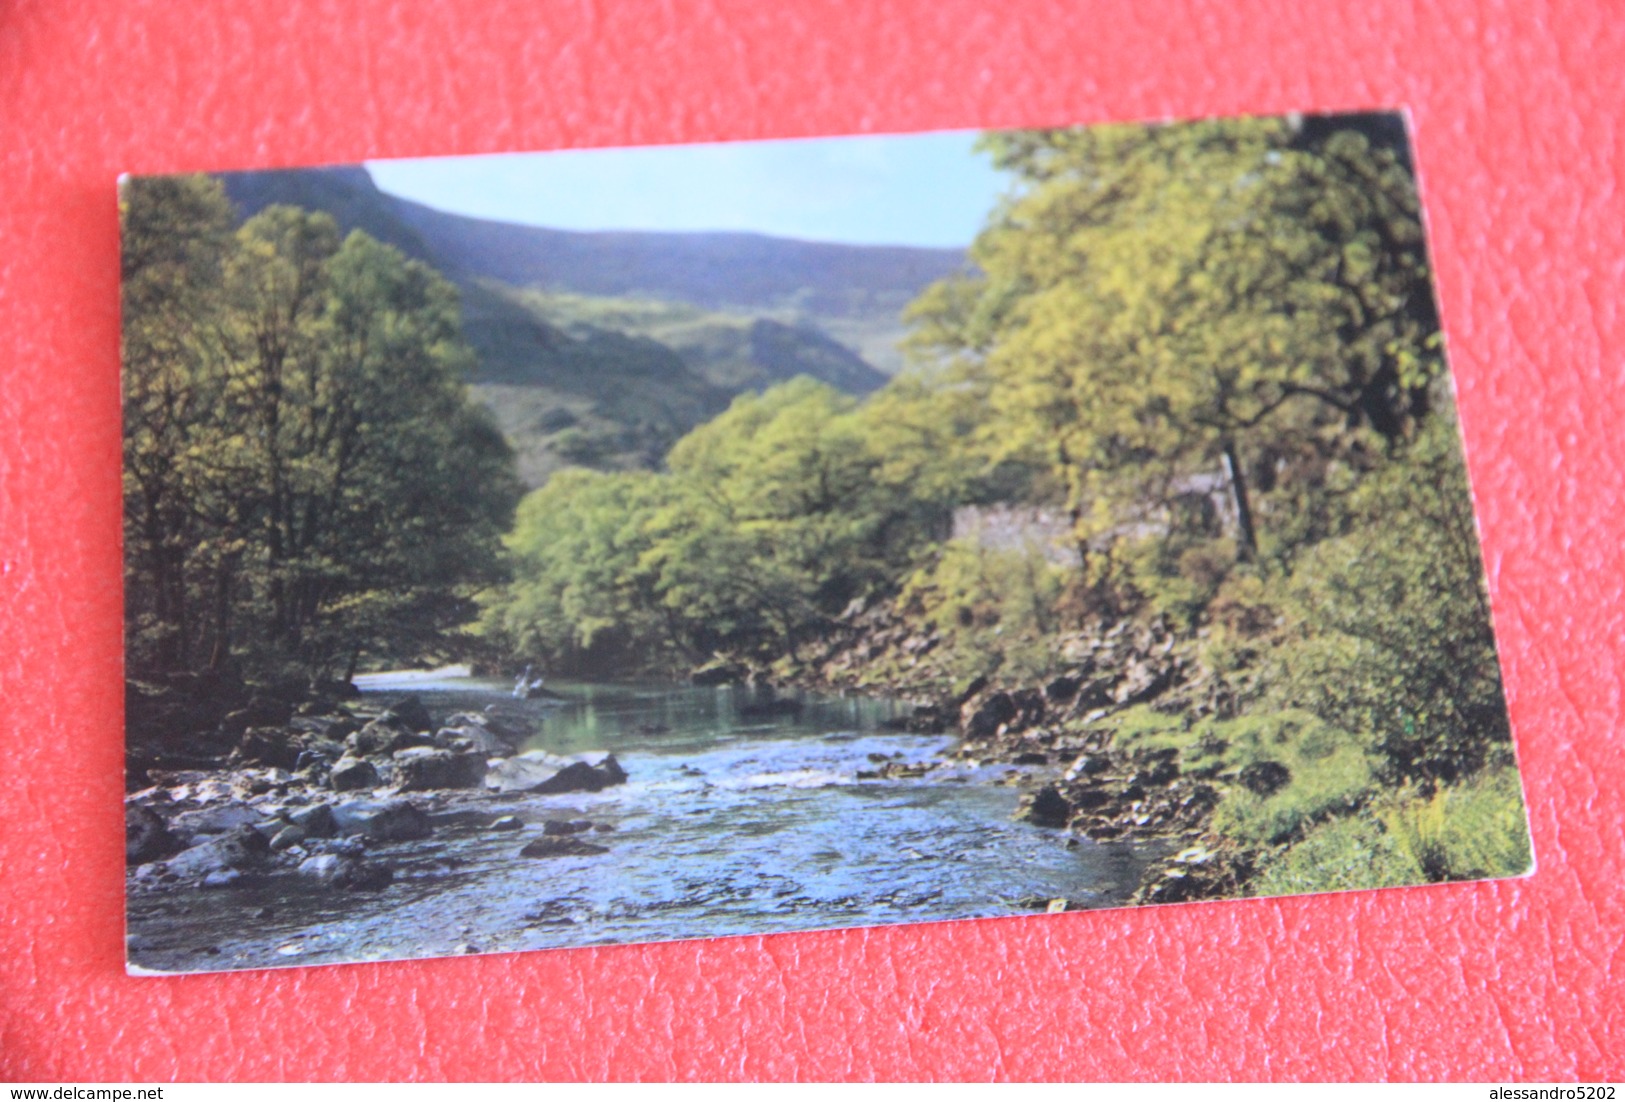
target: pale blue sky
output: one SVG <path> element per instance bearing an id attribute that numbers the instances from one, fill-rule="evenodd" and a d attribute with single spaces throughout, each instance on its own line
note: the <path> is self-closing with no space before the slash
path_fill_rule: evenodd
<path id="1" fill-rule="evenodd" d="M 975 236 L 1007 181 L 972 146 L 977 132 L 958 131 L 913 135 L 788 140 L 367 162 L 367 167 L 381 190 L 443 210 L 490 219 L 574 230 L 736 230 L 821 241 L 963 247 Z"/>

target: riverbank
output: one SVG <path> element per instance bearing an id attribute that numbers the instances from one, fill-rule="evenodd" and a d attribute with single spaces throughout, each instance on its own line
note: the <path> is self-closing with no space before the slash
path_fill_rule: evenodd
<path id="1" fill-rule="evenodd" d="M 850 609 L 819 642 L 806 646 L 799 659 L 763 672 L 807 688 L 884 693 L 912 702 L 912 713 L 901 725 L 910 730 L 958 735 L 958 760 L 1023 766 L 1021 818 L 1055 832 L 1064 842 L 1130 840 L 1165 844 L 1172 854 L 1148 869 L 1132 901 L 1145 904 L 1245 896 L 1260 863 L 1258 850 L 1217 830 L 1214 813 L 1229 793 L 1270 796 L 1273 771 L 1250 769 L 1251 761 L 1227 762 L 1180 746 L 1134 738 L 1139 727 L 1177 725 L 1186 731 L 1224 713 L 1232 702 L 1228 686 L 1205 665 L 1200 639 L 1175 632 L 1164 619 L 1123 618 L 1088 631 L 1057 632 L 1048 642 L 1053 667 L 1041 677 L 962 675 L 967 656 L 954 650 L 953 639 L 932 625 L 899 613 L 890 601 Z"/>

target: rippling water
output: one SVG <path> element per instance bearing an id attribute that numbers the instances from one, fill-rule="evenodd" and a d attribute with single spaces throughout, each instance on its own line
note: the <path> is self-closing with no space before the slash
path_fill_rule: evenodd
<path id="1" fill-rule="evenodd" d="M 950 765 L 913 780 L 859 780 L 880 761 L 934 761 L 954 745 L 951 737 L 886 733 L 877 728 L 895 709 L 889 702 L 851 698 L 810 700 L 797 716 L 753 718 L 746 689 L 550 683 L 568 702 L 513 701 L 502 683 L 421 677 L 372 685 L 379 692 L 418 691 L 435 714 L 489 706 L 502 717 L 538 728 L 530 746 L 560 753 L 611 749 L 630 773 L 629 783 L 594 794 L 435 799 L 441 816 L 431 840 L 374 846 L 374 853 L 397 867 L 396 883 L 376 894 L 314 890 L 292 880 L 237 890 L 180 892 L 131 900 L 132 961 L 159 970 L 243 968 L 517 950 L 1003 915 L 1033 910 L 1035 900 L 1065 898 L 1080 907 L 1121 904 L 1158 848 L 1083 842 L 1067 850 L 1059 833 L 1012 820 L 1019 791 L 995 783 L 1009 768 Z M 547 818 L 590 819 L 615 830 L 588 836 L 609 854 L 528 860 L 516 854 Z M 483 824 L 499 814 L 516 814 L 527 823 L 523 833 L 490 833 Z"/>

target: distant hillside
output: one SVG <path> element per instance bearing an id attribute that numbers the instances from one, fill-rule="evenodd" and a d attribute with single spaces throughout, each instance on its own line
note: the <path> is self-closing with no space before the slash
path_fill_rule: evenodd
<path id="1" fill-rule="evenodd" d="M 228 194 L 246 218 L 277 202 L 328 212 L 344 230 L 359 229 L 434 267 L 459 285 L 464 295 L 465 332 L 480 361 L 475 382 L 520 455 L 522 475 L 534 485 L 563 464 L 606 467 L 655 465 L 675 438 L 724 408 L 733 395 L 806 374 L 855 395 L 875 390 L 900 365 L 901 311 L 923 288 L 963 264 L 962 251 L 817 243 L 733 233 L 579 233 L 485 221 L 441 212 L 379 192 L 364 168 L 354 167 L 239 173 L 223 176 Z"/>
<path id="2" fill-rule="evenodd" d="M 716 386 L 735 393 L 748 389 L 759 390 L 805 373 L 849 393 L 863 395 L 883 385 L 887 377 L 843 344 L 818 331 L 765 316 L 709 310 L 691 304 L 526 291 L 506 291 L 508 297 L 567 334 L 585 339 L 598 332 L 609 331 L 646 337 L 677 353 L 691 368 Z"/>

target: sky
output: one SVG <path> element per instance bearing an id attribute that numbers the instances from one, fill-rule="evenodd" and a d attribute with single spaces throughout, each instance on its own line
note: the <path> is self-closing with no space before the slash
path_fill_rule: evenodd
<path id="1" fill-rule="evenodd" d="M 977 132 L 956 131 L 914 135 L 790 140 L 379 161 L 366 164 L 380 190 L 442 210 L 482 218 L 573 230 L 745 231 L 810 240 L 870 244 L 964 247 L 972 241 L 1007 182 L 973 146 Z"/>

